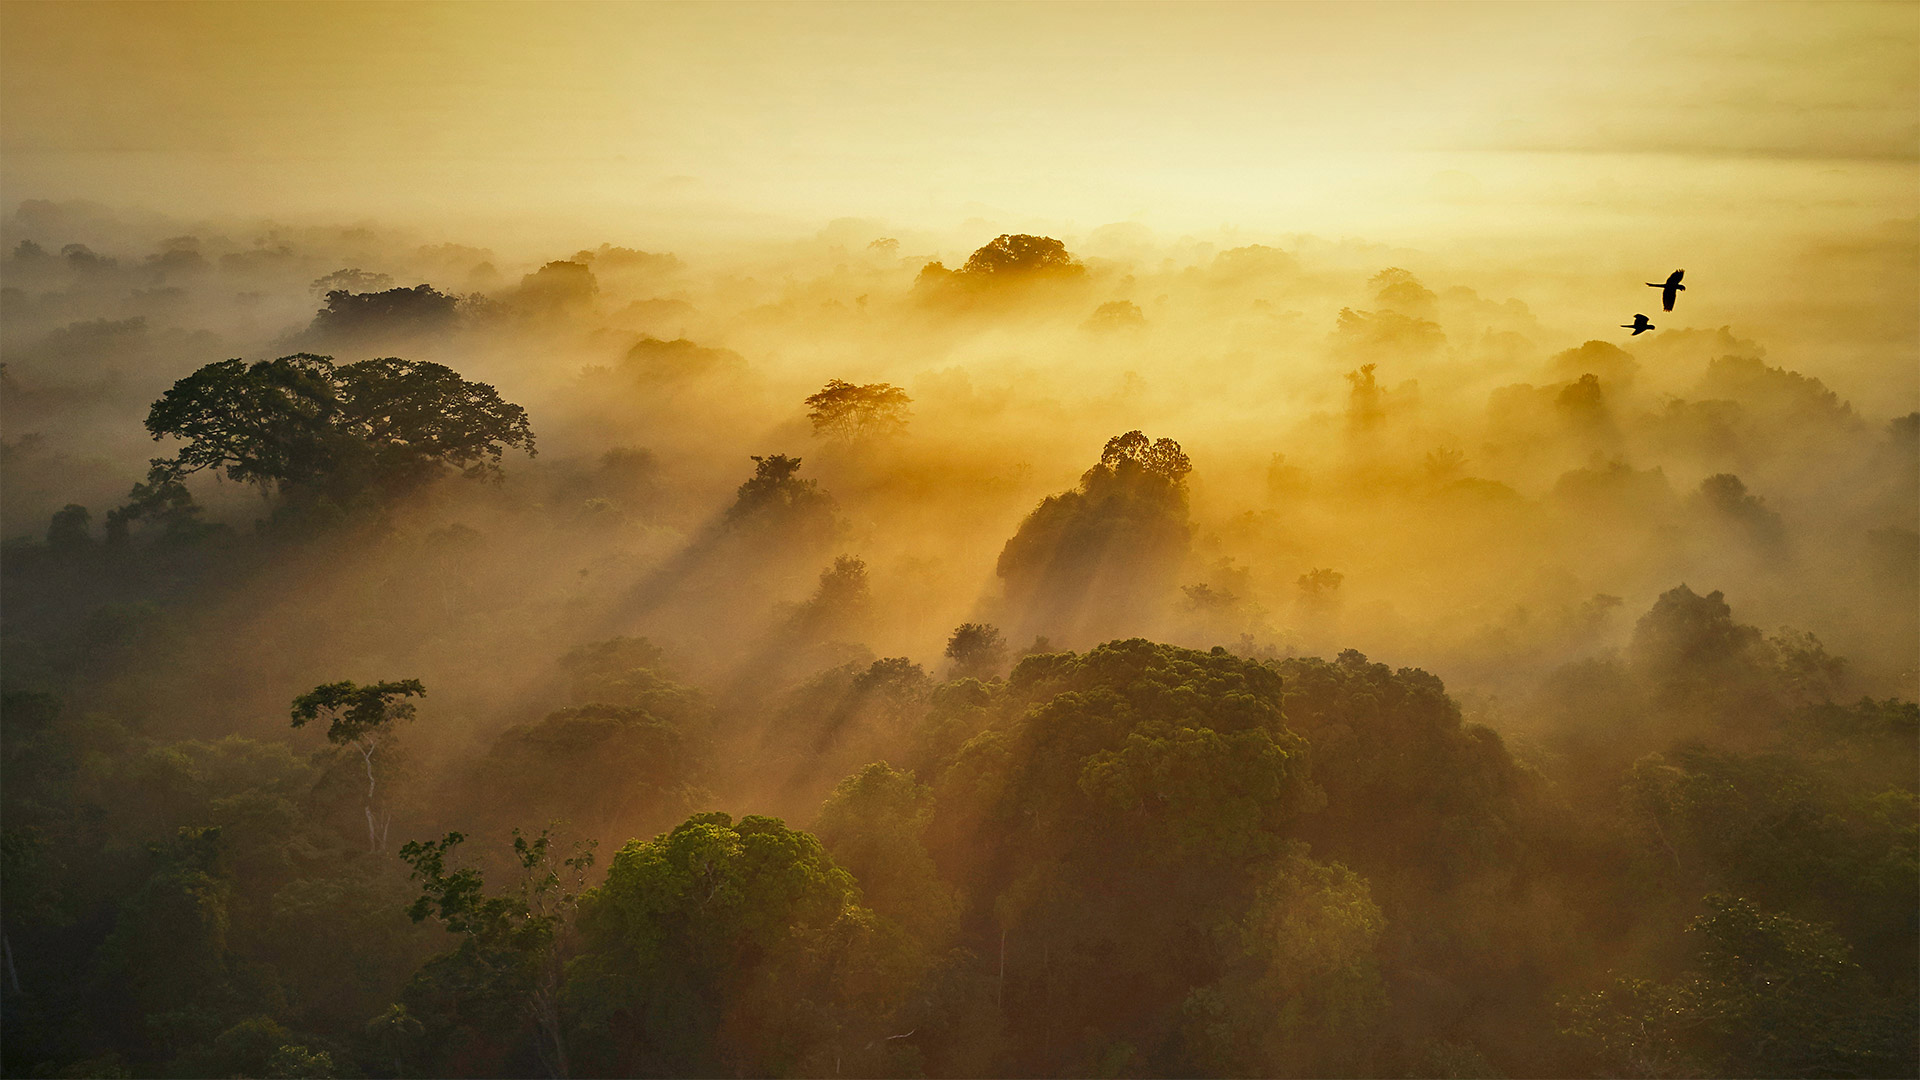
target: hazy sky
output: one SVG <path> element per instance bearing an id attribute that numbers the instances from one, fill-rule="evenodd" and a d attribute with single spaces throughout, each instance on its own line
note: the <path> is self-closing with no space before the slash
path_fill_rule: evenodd
<path id="1" fill-rule="evenodd" d="M 1456 229 L 1603 226 L 1614 212 L 1690 215 L 1811 206 L 1869 223 L 1913 217 L 1920 156 L 1920 5 L 1198 5 L 148 4 L 8 3 L 0 29 L 0 180 L 5 199 L 83 197 L 180 213 L 227 211 L 508 222 L 698 222 L 722 232 L 860 216 L 948 229 L 972 215 L 1090 226 L 1128 218 L 1177 229 L 1230 225 L 1420 237 Z"/>

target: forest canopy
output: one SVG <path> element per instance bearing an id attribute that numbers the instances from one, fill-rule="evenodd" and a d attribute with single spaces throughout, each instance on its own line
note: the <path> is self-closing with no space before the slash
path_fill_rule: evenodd
<path id="1" fill-rule="evenodd" d="M 847 1077 L 1913 1078 L 1920 1075 L 1920 56 L 1920 4 L 646 4 L 0 4 L 0 914 L 0 1078 Z"/>
<path id="2" fill-rule="evenodd" d="M 11 538 L 0 552 L 2 1071 L 8 1075 L 347 1076 L 1904 1076 L 1920 1068 L 1920 717 L 1908 647 L 1920 639 L 1919 422 L 1864 411 L 1727 330 L 1628 343 L 1558 338 L 1531 310 L 1363 253 L 1258 245 L 1147 257 L 1128 229 L 1074 241 L 1005 232 L 949 270 L 853 221 L 754 273 L 608 244 L 521 261 L 455 244 L 366 259 L 357 236 L 276 272 L 272 256 L 169 236 L 153 258 L 14 244 L 9 269 L 82 306 L 8 358 L 6 398 L 99 426 L 106 464 L 85 465 L 73 443 L 9 436 L 1 465 Z M 177 329 L 225 273 L 281 282 L 290 329 L 246 351 Z M 71 363 L 152 388 L 133 402 L 57 380 Z M 137 287 L 146 315 L 112 306 Z"/>

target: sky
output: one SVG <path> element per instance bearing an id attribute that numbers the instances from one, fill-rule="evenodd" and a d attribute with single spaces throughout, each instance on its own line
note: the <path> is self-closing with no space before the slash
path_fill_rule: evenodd
<path id="1" fill-rule="evenodd" d="M 1631 278 L 1693 266 L 1697 317 L 1758 333 L 1790 357 L 1818 349 L 1843 392 L 1920 405 L 1920 40 L 1920 4 L 990 4 L 0 3 L 0 205 L 80 199 L 190 222 L 246 216 L 296 224 L 360 223 L 487 246 L 525 262 L 610 241 L 656 250 L 722 252 L 817 236 L 835 220 L 903 238 L 908 251 L 964 252 L 1002 232 L 1046 233 L 1083 247 L 1099 227 L 1122 222 L 1165 242 L 1191 236 L 1227 246 L 1309 235 L 1423 250 L 1422 268 L 1536 302 L 1568 303 L 1597 326 L 1622 321 L 1589 287 L 1595 273 Z"/>
<path id="2" fill-rule="evenodd" d="M 348 214 L 537 228 L 609 222 L 735 234 L 856 216 L 937 228 L 984 216 L 1081 227 L 1126 220 L 1174 230 L 1219 227 L 1428 236 L 1616 227 L 1619 216 L 1721 214 L 1731 195 L 1758 209 L 1790 205 L 1850 223 L 1912 219 L 1920 158 L 1920 5 L 1372 4 L 1368 5 L 155 4 L 7 3 L 0 18 L 0 184 L 6 200 L 77 197 L 189 213 Z"/>

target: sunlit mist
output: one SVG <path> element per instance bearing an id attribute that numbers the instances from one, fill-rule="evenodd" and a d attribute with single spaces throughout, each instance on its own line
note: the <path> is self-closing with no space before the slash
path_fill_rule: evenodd
<path id="1" fill-rule="evenodd" d="M 5 692 L 4 1075 L 1903 1076 L 1918 1067 L 1920 870 L 1920 7 L 1860 4 L 79 4 L 0 2 L 0 680 Z"/>

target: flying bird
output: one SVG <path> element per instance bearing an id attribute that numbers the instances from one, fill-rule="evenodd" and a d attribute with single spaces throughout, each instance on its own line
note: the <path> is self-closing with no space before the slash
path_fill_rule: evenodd
<path id="1" fill-rule="evenodd" d="M 1686 287 L 1680 283 L 1685 270 L 1676 270 L 1662 283 L 1645 283 L 1650 287 L 1662 289 L 1663 309 L 1670 312 L 1674 309 L 1674 305 L 1678 291 L 1684 291 Z"/>
<path id="2" fill-rule="evenodd" d="M 1655 325 L 1650 323 L 1645 315 L 1636 313 L 1634 324 L 1621 324 L 1623 328 L 1632 329 L 1632 336 L 1636 336 L 1648 330 L 1655 329 Z"/>

